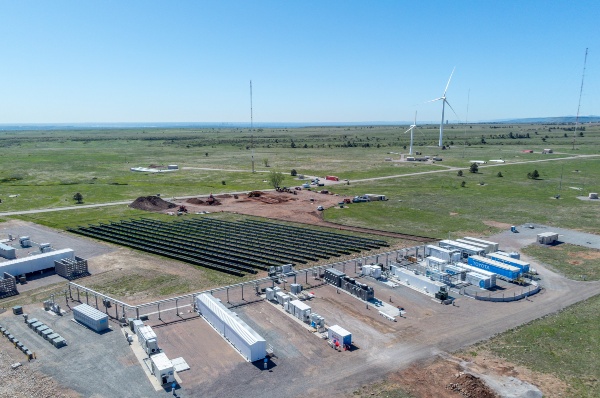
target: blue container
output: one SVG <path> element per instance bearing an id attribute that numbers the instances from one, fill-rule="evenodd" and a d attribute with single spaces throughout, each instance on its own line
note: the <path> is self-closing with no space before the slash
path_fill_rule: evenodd
<path id="1" fill-rule="evenodd" d="M 515 267 L 519 268 L 521 273 L 525 273 L 529 272 L 530 264 L 521 260 L 494 253 L 487 254 L 487 258 L 493 259 L 495 261 Z"/>
<path id="2" fill-rule="evenodd" d="M 469 265 L 495 273 L 500 276 L 511 281 L 516 279 L 520 276 L 521 272 L 519 268 L 493 260 L 489 259 L 479 256 L 472 256 L 468 258 L 468 263 Z"/>

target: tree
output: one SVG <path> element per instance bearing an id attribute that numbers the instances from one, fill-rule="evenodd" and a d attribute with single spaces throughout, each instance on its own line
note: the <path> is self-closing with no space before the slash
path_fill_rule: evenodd
<path id="1" fill-rule="evenodd" d="M 74 194 L 73 199 L 79 204 L 83 203 L 83 195 L 81 193 L 77 192 L 78 193 Z"/>
<path id="2" fill-rule="evenodd" d="M 472 163 L 470 167 L 470 172 L 473 173 L 478 173 L 478 167 L 477 163 Z"/>
<path id="3" fill-rule="evenodd" d="M 297 176 L 297 171 L 294 169 L 292 169 L 290 175 L 293 176 Z"/>
<path id="4" fill-rule="evenodd" d="M 502 173 L 500 172 L 498 172 L 497 175 L 497 177 L 503 177 Z"/>
<path id="5" fill-rule="evenodd" d="M 527 177 L 530 179 L 538 179 L 540 176 L 538 171 L 536 170 L 534 170 L 534 171 L 527 174 Z"/>
<path id="6" fill-rule="evenodd" d="M 457 172 L 457 176 L 462 177 L 463 176 L 463 172 L 464 171 L 460 170 Z"/>
<path id="7" fill-rule="evenodd" d="M 283 174 L 279 172 L 271 171 L 268 176 L 268 180 L 270 184 L 273 188 L 277 188 L 280 187 L 281 183 L 284 181 L 285 177 Z"/>

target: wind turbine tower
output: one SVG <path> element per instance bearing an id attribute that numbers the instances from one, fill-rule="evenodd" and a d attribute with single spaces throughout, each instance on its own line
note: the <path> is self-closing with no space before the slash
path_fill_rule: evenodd
<path id="1" fill-rule="evenodd" d="M 412 152 L 413 146 L 413 134 L 414 130 L 417 126 L 416 127 L 416 122 L 417 112 L 415 112 L 415 115 L 414 124 L 413 124 L 403 133 L 405 134 L 410 131 L 410 142 L 409 155 L 411 155 L 414 153 Z"/>
<path id="2" fill-rule="evenodd" d="M 442 110 L 440 128 L 439 145 L 437 146 L 442 147 L 443 145 L 443 129 L 444 123 L 445 105 L 447 104 L 452 110 L 455 114 L 456 116 L 456 113 L 449 103 L 446 98 L 446 93 L 448 89 L 450 82 L 454 72 L 455 68 L 453 68 L 453 70 L 448 81 L 445 89 L 442 96 L 438 98 L 432 100 L 427 102 L 433 102 L 437 101 L 442 100 Z"/>

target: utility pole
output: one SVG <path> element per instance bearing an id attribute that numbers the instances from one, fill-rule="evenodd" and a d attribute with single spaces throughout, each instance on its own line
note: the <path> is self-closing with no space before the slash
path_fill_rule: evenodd
<path id="1" fill-rule="evenodd" d="M 252 93 L 252 82 L 250 79 L 250 98 L 251 128 L 251 149 L 252 153 L 251 155 L 252 169 L 252 173 L 255 173 L 254 151 L 253 134 L 253 114 Z"/>
<path id="2" fill-rule="evenodd" d="M 586 65 L 587 60 L 588 48 L 586 48 L 584 60 L 584 64 L 582 76 L 578 106 L 575 124 L 575 128 L 573 138 L 573 150 L 575 149 L 575 145 L 577 130 L 578 122 L 580 111 L 580 107 L 583 88 L 584 80 Z"/>

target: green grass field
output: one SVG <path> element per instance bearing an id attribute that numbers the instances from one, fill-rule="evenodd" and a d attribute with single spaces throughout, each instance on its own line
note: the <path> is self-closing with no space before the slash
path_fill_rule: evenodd
<path id="1" fill-rule="evenodd" d="M 529 255 L 550 266 L 550 268 L 566 276 L 567 278 L 579 280 L 600 280 L 600 250 L 599 250 L 565 243 L 555 246 L 531 245 L 522 249 L 523 253 Z"/>
<path id="2" fill-rule="evenodd" d="M 598 314 L 600 310 L 600 296 L 596 296 L 586 301 L 576 304 L 559 313 L 542 318 L 502 334 L 481 345 L 498 356 L 540 372 L 557 375 L 570 386 L 569 397 L 600 397 L 600 352 L 598 348 L 600 344 L 600 322 L 598 322 Z"/>

